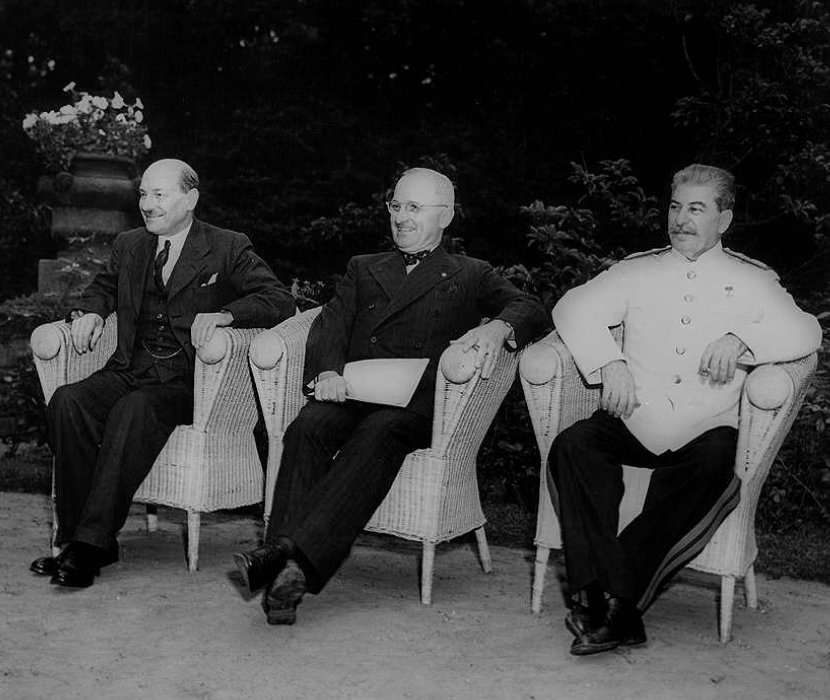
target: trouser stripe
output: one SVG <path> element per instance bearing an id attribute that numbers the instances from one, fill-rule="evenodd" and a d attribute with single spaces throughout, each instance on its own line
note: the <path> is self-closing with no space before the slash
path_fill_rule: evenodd
<path id="1" fill-rule="evenodd" d="M 662 583 L 682 568 L 702 551 L 725 519 L 737 506 L 740 500 L 741 481 L 737 475 L 733 475 L 732 481 L 712 508 L 702 520 L 669 550 L 650 581 L 637 605 L 638 609 L 643 612 L 652 604 Z"/>

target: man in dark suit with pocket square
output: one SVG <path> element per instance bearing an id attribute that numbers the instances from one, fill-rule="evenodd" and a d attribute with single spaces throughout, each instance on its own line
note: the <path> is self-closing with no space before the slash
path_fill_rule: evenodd
<path id="1" fill-rule="evenodd" d="M 352 257 L 332 300 L 326 304 L 311 327 L 306 346 L 305 383 L 313 386 L 313 397 L 287 429 L 265 546 L 235 556 L 236 563 L 251 591 L 267 586 L 263 604 L 270 624 L 293 624 L 296 608 L 306 592 L 318 593 L 346 558 L 353 543 L 388 492 L 407 454 L 430 444 L 436 374 L 440 355 L 452 341 L 474 354 L 483 379 L 490 377 L 496 352 L 506 343 L 516 350 L 547 327 L 548 318 L 541 304 L 500 276 L 484 261 L 448 253 L 441 244 L 443 232 L 454 216 L 454 189 L 449 179 L 434 170 L 417 168 L 404 172 L 388 205 L 395 251 Z M 403 407 L 346 400 L 347 383 L 343 376 L 344 366 L 356 360 L 424 357 L 429 361 L 411 400 Z M 484 316 L 490 321 L 479 325 Z"/>
<path id="2" fill-rule="evenodd" d="M 271 327 L 295 313 L 294 299 L 265 262 L 256 255 L 246 235 L 205 224 L 194 217 L 199 181 L 194 170 L 181 160 L 163 159 L 150 165 L 141 178 L 139 206 L 146 226 L 117 235 L 107 267 L 95 277 L 68 318 L 74 350 L 85 354 L 97 344 L 109 315 L 117 310 L 117 348 L 102 369 L 81 381 L 58 388 L 47 407 L 47 433 L 55 458 L 55 487 L 58 528 L 55 545 L 67 545 L 57 557 L 42 557 L 31 563 L 31 571 L 52 577 L 52 582 L 65 587 L 88 587 L 103 566 L 118 560 L 117 534 L 126 519 L 132 499 L 176 425 L 193 422 L 193 377 L 196 349 L 209 342 L 216 327 Z"/>

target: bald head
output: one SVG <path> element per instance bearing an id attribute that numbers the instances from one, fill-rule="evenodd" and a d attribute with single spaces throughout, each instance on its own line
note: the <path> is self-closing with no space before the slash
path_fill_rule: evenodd
<path id="1" fill-rule="evenodd" d="M 418 167 L 405 170 L 398 182 L 398 186 L 405 182 L 414 184 L 428 198 L 419 203 L 426 204 L 447 204 L 450 208 L 454 207 L 454 186 L 448 177 L 432 169 Z"/>
<path id="2" fill-rule="evenodd" d="M 199 188 L 199 177 L 193 168 L 184 161 L 177 159 L 161 159 L 151 164 L 145 171 L 144 175 L 150 174 L 152 175 L 157 174 L 177 180 L 183 192 L 187 192 L 191 190 Z"/>

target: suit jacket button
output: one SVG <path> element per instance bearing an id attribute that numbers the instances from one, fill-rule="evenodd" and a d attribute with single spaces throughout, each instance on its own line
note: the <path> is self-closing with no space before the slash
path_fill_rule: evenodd
<path id="1" fill-rule="evenodd" d="M 675 375 L 673 382 L 675 384 L 680 384 L 682 381 L 681 377 L 679 375 Z"/>
<path id="2" fill-rule="evenodd" d="M 683 316 L 681 320 L 681 322 L 683 325 L 687 325 L 691 323 L 691 320 L 689 316 Z"/>
<path id="3" fill-rule="evenodd" d="M 678 355 L 682 355 L 685 354 L 686 350 L 685 347 L 679 346 L 677 347 L 676 348 L 676 352 Z"/>
<path id="4" fill-rule="evenodd" d="M 447 277 L 447 273 L 446 272 L 442 272 L 441 275 L 442 278 L 446 278 Z"/>
<path id="5" fill-rule="evenodd" d="M 371 336 L 370 341 L 370 343 L 375 344 L 377 343 L 377 337 L 375 336 Z"/>
<path id="6" fill-rule="evenodd" d="M 432 315 L 435 317 L 437 317 L 441 315 L 441 313 L 440 309 L 433 309 L 432 311 Z"/>
<path id="7" fill-rule="evenodd" d="M 691 270 L 687 272 L 687 278 L 691 280 L 696 278 L 696 272 L 693 270 Z"/>

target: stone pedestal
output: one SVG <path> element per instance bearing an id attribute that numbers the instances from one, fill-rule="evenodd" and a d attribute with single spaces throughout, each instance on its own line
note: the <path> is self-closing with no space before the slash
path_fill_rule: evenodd
<path id="1" fill-rule="evenodd" d="M 52 216 L 51 232 L 58 244 L 58 258 L 54 260 L 40 260 L 38 270 L 38 291 L 42 293 L 74 294 L 82 290 L 95 274 L 107 261 L 112 240 L 117 233 L 139 225 L 137 169 L 134 160 L 122 157 L 80 153 L 74 157 L 69 171 L 39 178 L 38 191 L 43 201 L 50 207 Z"/>

